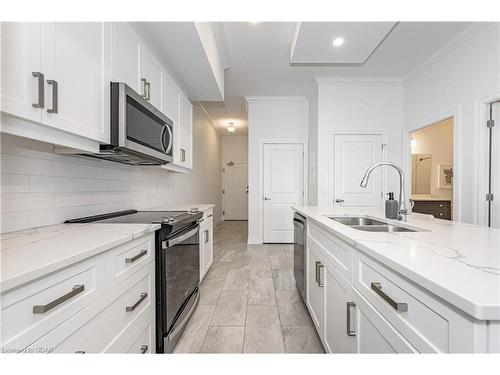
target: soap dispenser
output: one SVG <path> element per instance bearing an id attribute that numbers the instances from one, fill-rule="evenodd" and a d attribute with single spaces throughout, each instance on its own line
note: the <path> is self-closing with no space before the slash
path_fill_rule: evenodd
<path id="1" fill-rule="evenodd" d="M 397 219 L 398 217 L 398 201 L 394 199 L 394 192 L 390 192 L 387 194 L 389 197 L 385 202 L 385 217 L 389 219 Z"/>

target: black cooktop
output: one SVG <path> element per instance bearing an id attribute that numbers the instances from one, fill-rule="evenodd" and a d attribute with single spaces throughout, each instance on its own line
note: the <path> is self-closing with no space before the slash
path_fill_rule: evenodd
<path id="1" fill-rule="evenodd" d="M 164 227 L 168 228 L 170 232 L 176 229 L 193 223 L 202 218 L 203 214 L 196 209 L 189 211 L 145 211 L 129 210 L 91 216 L 68 220 L 64 223 L 90 223 L 94 222 L 105 223 L 127 223 L 146 224 L 151 223 L 160 224 Z"/>

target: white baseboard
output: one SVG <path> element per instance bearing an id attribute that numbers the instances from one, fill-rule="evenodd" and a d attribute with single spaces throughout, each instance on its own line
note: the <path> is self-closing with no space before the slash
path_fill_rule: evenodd
<path id="1" fill-rule="evenodd" d="M 247 243 L 250 245 L 255 245 L 262 244 L 262 242 L 259 238 L 255 237 L 248 237 L 248 239 Z"/>

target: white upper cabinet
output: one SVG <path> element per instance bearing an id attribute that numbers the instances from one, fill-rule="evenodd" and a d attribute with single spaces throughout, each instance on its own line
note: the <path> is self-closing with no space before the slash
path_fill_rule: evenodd
<path id="1" fill-rule="evenodd" d="M 41 30 L 41 23 L 23 23 L 1 22 L 1 49 L 2 53 L 1 68 L 1 107 L 4 112 L 30 120 L 40 122 L 42 109 L 45 104 L 43 92 L 44 80 L 42 69 Z"/>
<path id="2" fill-rule="evenodd" d="M 44 23 L 42 27 L 42 43 L 43 55 L 42 64 L 46 80 L 45 92 L 46 96 L 46 111 L 42 111 L 42 123 L 85 137 L 104 142 L 109 142 L 109 109 L 110 55 L 111 49 L 109 24 L 101 23 L 78 22 L 68 23 L 55 22 L 53 23 Z"/>
<path id="3" fill-rule="evenodd" d="M 183 94 L 181 94 L 180 101 L 180 139 L 179 143 L 180 151 L 180 165 L 187 168 L 192 168 L 193 159 L 192 156 L 192 149 L 193 127 L 193 107 L 191 103 L 187 97 Z"/>
<path id="4" fill-rule="evenodd" d="M 142 45 L 140 49 L 141 61 L 141 85 L 142 91 L 139 92 L 154 105 L 157 109 L 162 110 L 163 73 L 161 65 L 156 60 L 154 57 L 146 47 Z"/>
<path id="5" fill-rule="evenodd" d="M 112 81 L 125 83 L 138 93 L 142 93 L 140 83 L 140 43 L 135 34 L 128 24 L 116 22 L 112 24 Z"/>

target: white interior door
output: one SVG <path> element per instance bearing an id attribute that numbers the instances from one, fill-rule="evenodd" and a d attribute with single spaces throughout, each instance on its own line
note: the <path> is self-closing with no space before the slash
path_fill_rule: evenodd
<path id="1" fill-rule="evenodd" d="M 263 167 L 263 241 L 267 243 L 293 243 L 294 238 L 293 233 L 293 212 L 290 208 L 294 205 L 301 205 L 303 202 L 303 144 L 264 144 Z"/>
<path id="2" fill-rule="evenodd" d="M 224 166 L 223 173 L 223 202 L 224 220 L 248 220 L 248 163 L 229 162 Z"/>
<path id="3" fill-rule="evenodd" d="M 381 208 L 383 199 L 382 194 L 382 169 L 375 169 L 370 178 L 367 188 L 361 188 L 360 183 L 366 170 L 371 164 L 382 161 L 382 135 L 348 134 L 344 135 L 334 135 L 334 159 L 333 204 L 351 207 L 368 207 Z"/>

